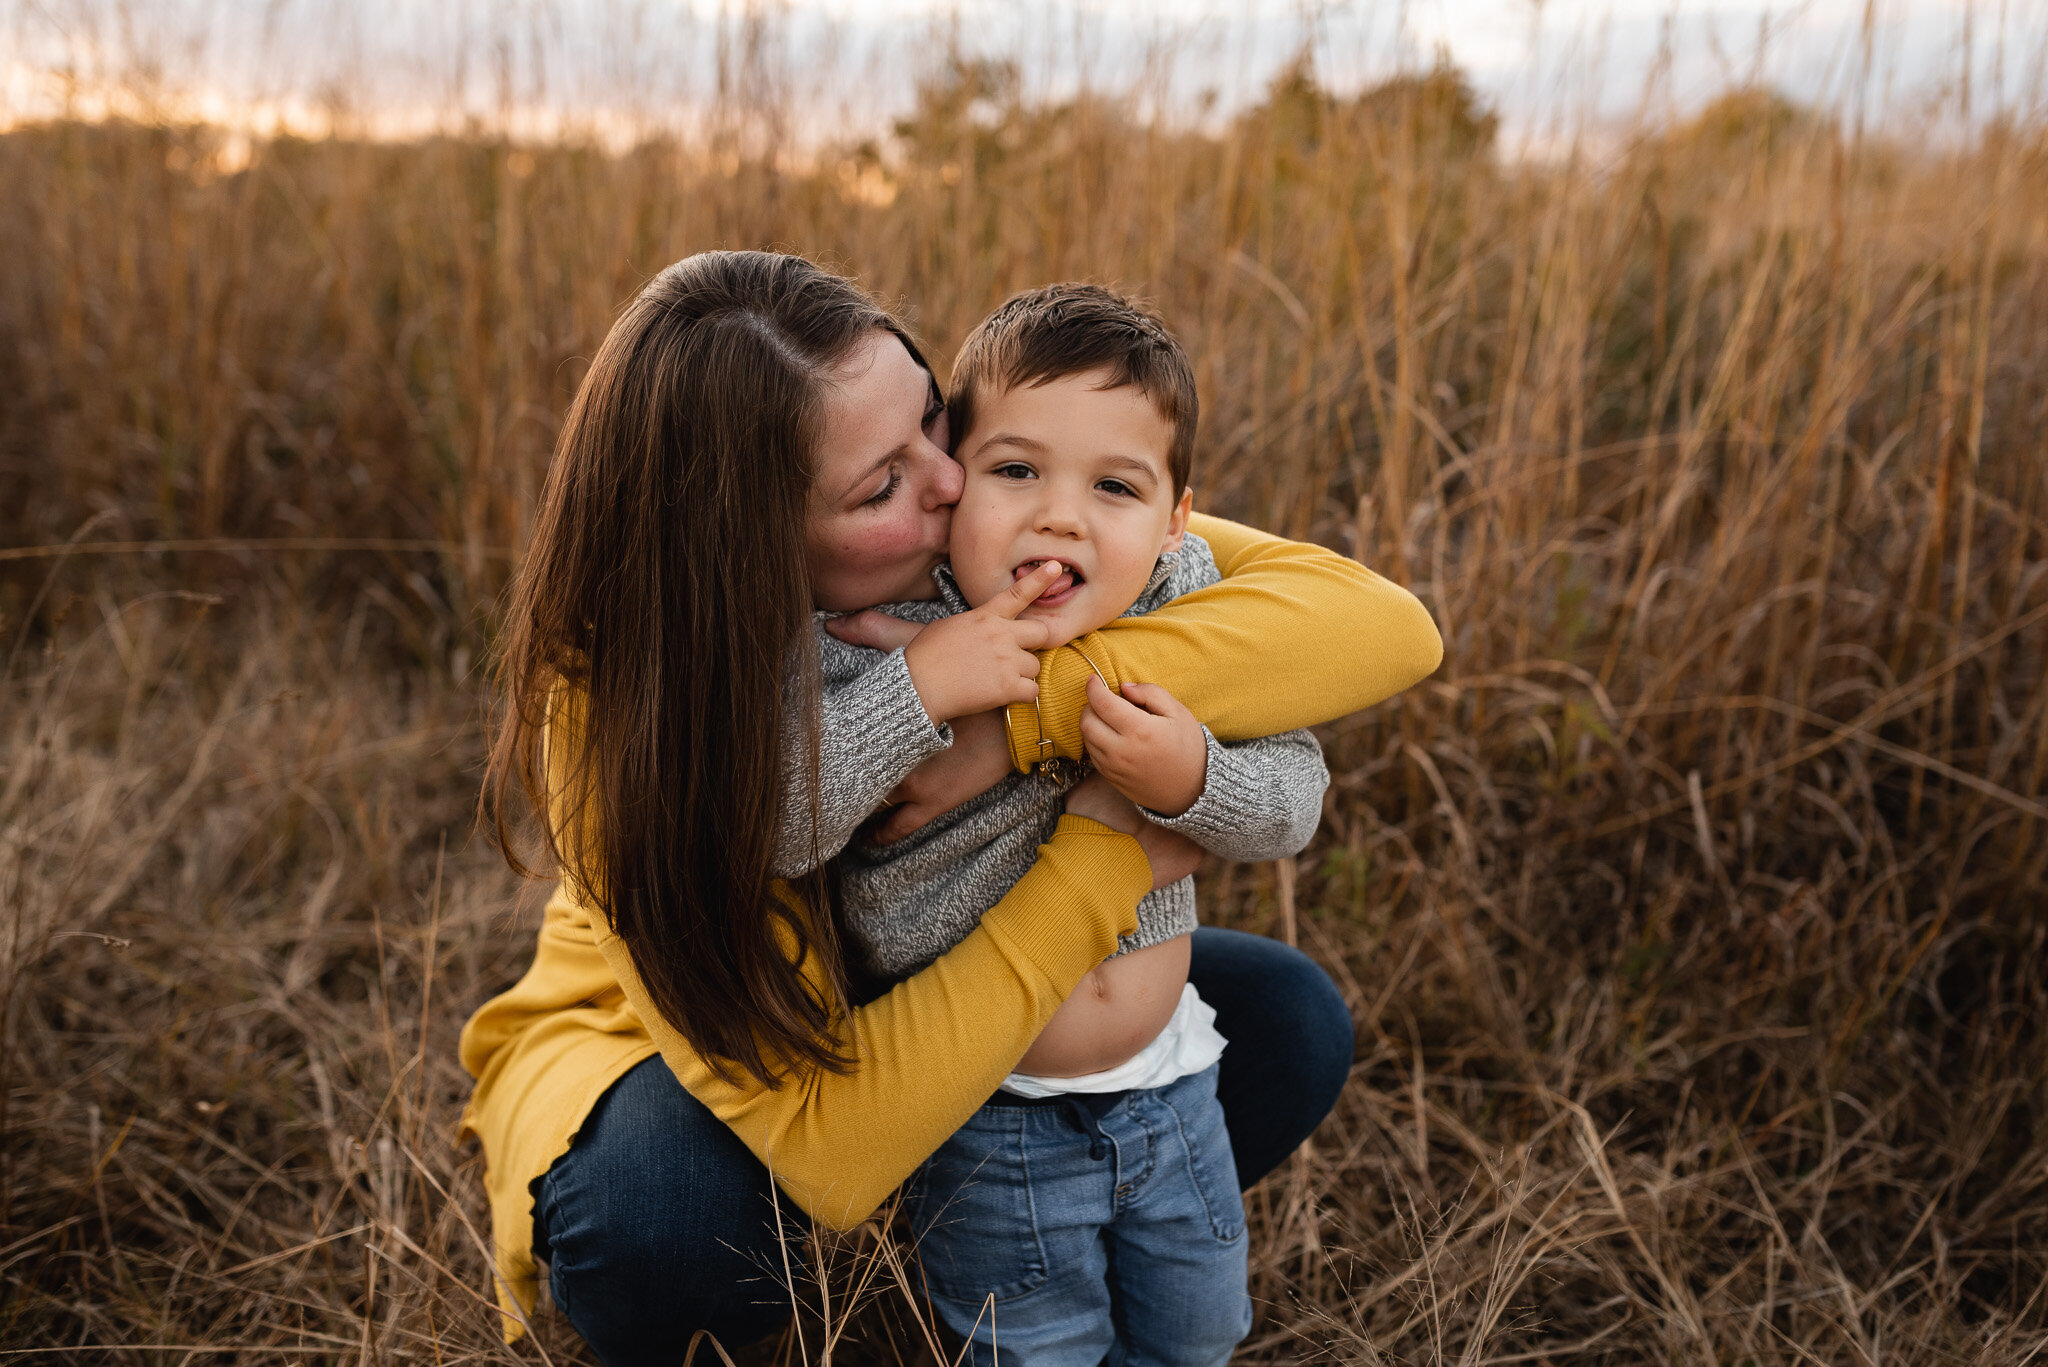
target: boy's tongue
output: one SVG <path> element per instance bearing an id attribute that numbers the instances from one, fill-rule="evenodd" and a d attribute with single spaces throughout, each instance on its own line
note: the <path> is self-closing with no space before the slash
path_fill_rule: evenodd
<path id="1" fill-rule="evenodd" d="M 1038 602 L 1057 597 L 1075 585 L 1076 577 L 1072 569 L 1062 564 L 1062 572 L 1039 596 Z M 1013 569 L 1013 582 L 1024 578 L 1039 569 L 1046 561 L 1039 560 L 1026 562 Z"/>

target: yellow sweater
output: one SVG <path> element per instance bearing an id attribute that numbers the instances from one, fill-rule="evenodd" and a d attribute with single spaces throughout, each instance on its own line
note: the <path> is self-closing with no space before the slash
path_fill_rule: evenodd
<path id="1" fill-rule="evenodd" d="M 658 1051 L 685 1087 L 733 1129 L 795 1203 L 824 1225 L 855 1226 L 996 1089 L 1074 986 L 1134 928 L 1136 903 L 1150 887 L 1149 867 L 1136 842 L 1084 818 L 1065 817 L 1028 873 L 966 939 L 925 970 L 849 1016 L 848 1041 L 859 1062 L 849 1074 L 817 1072 L 770 1089 L 744 1077 L 723 1081 L 653 1009 L 623 944 L 562 883 L 548 902 L 532 965 L 518 983 L 480 1007 L 461 1033 L 461 1060 L 477 1083 L 462 1126 L 484 1145 L 501 1306 L 512 1338 L 537 1295 L 529 1185 L 560 1157 L 605 1089 Z M 1156 681 L 1167 687 L 1226 742 L 1327 721 L 1381 701 L 1425 677 L 1440 663 L 1441 643 L 1427 612 L 1412 595 L 1337 554 L 1199 515 L 1189 525 L 1211 544 L 1225 580 L 1142 617 L 1120 621 L 1044 658 L 1039 708 L 1015 711 L 1011 730 L 1020 761 L 1038 756 L 1038 718 L 1054 753 L 1078 758 L 1086 679 L 1099 668 L 1110 681 Z"/>

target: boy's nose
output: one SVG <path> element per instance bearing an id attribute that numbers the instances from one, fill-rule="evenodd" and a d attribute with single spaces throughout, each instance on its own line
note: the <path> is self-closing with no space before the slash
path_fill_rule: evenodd
<path id="1" fill-rule="evenodd" d="M 1035 505 L 1032 511 L 1033 529 L 1039 533 L 1070 538 L 1084 535 L 1087 527 L 1085 491 L 1074 486 L 1074 482 L 1055 475 L 1038 481 L 1033 487 Z"/>
<path id="2" fill-rule="evenodd" d="M 1068 500 L 1056 497 L 1048 497 L 1040 505 L 1035 522 L 1035 529 L 1043 534 L 1072 538 L 1080 536 L 1084 530 L 1084 524 L 1077 511 Z"/>

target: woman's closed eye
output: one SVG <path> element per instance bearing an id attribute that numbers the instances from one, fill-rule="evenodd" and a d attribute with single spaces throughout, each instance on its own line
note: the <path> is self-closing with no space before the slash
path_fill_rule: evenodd
<path id="1" fill-rule="evenodd" d="M 887 479 L 878 491 L 863 500 L 861 506 L 873 506 L 885 503 L 890 499 L 900 486 L 902 482 L 901 472 L 892 468 Z"/>

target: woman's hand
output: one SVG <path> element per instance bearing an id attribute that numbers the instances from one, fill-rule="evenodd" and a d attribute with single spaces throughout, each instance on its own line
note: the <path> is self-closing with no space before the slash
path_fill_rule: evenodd
<path id="1" fill-rule="evenodd" d="M 1153 890 L 1159 890 L 1193 874 L 1204 856 L 1201 847 L 1185 837 L 1151 823 L 1100 774 L 1091 774 L 1066 796 L 1065 812 L 1090 819 L 1136 838 L 1153 872 Z"/>
<path id="2" fill-rule="evenodd" d="M 871 836 L 877 843 L 886 844 L 901 839 L 939 816 L 988 790 L 1013 771 L 1002 713 L 989 711 L 953 719 L 953 745 L 920 763 L 887 797 L 894 807 Z"/>
<path id="3" fill-rule="evenodd" d="M 838 639 L 887 650 L 903 645 L 914 689 L 934 724 L 1036 698 L 1039 666 L 1035 652 L 1052 644 L 1051 627 L 1041 621 L 1019 617 L 1065 570 L 1057 561 L 1047 561 L 981 606 L 906 634 L 900 627 L 886 627 L 873 620 L 885 615 L 869 611 L 827 625 Z"/>

